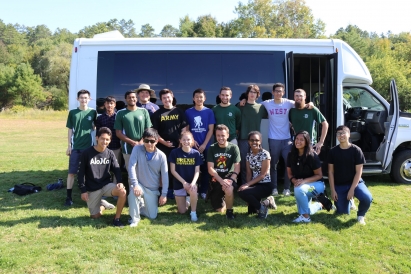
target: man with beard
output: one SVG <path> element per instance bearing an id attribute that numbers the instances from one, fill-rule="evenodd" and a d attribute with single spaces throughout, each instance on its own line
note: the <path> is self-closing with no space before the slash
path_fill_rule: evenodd
<path id="1" fill-rule="evenodd" d="M 219 96 L 221 103 L 212 108 L 215 118 L 217 124 L 223 124 L 228 127 L 229 131 L 228 141 L 236 145 L 238 145 L 237 139 L 237 135 L 241 125 L 241 113 L 239 109 L 235 106 L 230 104 L 230 100 L 232 96 L 232 90 L 228 87 L 221 87 Z"/>
<path id="2" fill-rule="evenodd" d="M 149 114 L 147 110 L 136 106 L 137 100 L 136 91 L 132 90 L 125 93 L 125 98 L 127 103 L 127 107 L 117 112 L 114 128 L 116 132 L 117 137 L 121 140 L 122 152 L 126 167 L 129 175 L 131 174 L 128 168 L 129 164 L 130 155 L 134 146 L 138 145 L 143 144 L 142 138 L 144 130 L 152 126 L 150 119 Z M 129 181 L 130 184 L 130 178 Z"/>
<path id="3" fill-rule="evenodd" d="M 321 123 L 322 127 L 320 139 L 313 147 L 316 153 L 320 155 L 321 149 L 323 145 L 327 134 L 328 128 L 328 123 L 325 118 L 319 110 L 319 109 L 315 107 L 311 109 L 307 109 L 305 101 L 306 99 L 306 92 L 302 89 L 295 89 L 294 94 L 295 108 L 289 110 L 289 119 L 293 126 L 295 132 L 303 131 L 304 130 L 308 132 L 313 143 L 315 143 L 317 139 L 314 133 L 314 121 L 317 123 Z"/>

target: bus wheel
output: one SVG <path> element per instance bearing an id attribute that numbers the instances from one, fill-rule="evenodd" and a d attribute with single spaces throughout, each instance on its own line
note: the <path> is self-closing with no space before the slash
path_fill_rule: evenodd
<path id="1" fill-rule="evenodd" d="M 399 152 L 394 158 L 391 170 L 391 176 L 397 183 L 404 184 L 411 184 L 411 150 L 405 150 L 400 152 Z"/>

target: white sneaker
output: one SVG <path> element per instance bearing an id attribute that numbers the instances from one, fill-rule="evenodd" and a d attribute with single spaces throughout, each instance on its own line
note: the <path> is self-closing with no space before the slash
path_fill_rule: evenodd
<path id="1" fill-rule="evenodd" d="M 272 194 L 272 196 L 278 196 L 278 191 L 275 187 L 275 189 L 273 189 Z"/>
<path id="2" fill-rule="evenodd" d="M 139 221 L 134 221 L 136 222 L 131 222 L 130 225 L 130 227 L 137 227 L 139 223 Z"/>
<path id="3" fill-rule="evenodd" d="M 195 222 L 199 220 L 198 219 L 196 212 L 192 212 L 190 213 L 191 219 L 191 221 Z"/>
<path id="4" fill-rule="evenodd" d="M 267 197 L 266 201 L 268 201 L 268 206 L 270 209 L 274 209 L 275 211 L 277 208 L 277 204 L 276 206 L 275 200 L 273 196 L 268 196 L 270 197 Z"/>
<path id="5" fill-rule="evenodd" d="M 102 206 L 107 210 L 114 209 L 115 207 L 114 205 L 110 203 L 103 199 L 101 199 L 101 201 L 100 205 Z"/>
<path id="6" fill-rule="evenodd" d="M 298 223 L 309 223 L 311 221 L 309 217 L 307 218 L 302 215 L 299 216 L 299 217 L 293 220 L 293 222 Z"/>
<path id="7" fill-rule="evenodd" d="M 290 194 L 291 194 L 289 189 L 284 189 L 283 194 L 285 196 L 290 196 Z"/>
<path id="8" fill-rule="evenodd" d="M 364 225 L 366 225 L 365 221 L 365 217 L 363 216 L 358 216 L 357 219 L 359 224 Z"/>
<path id="9" fill-rule="evenodd" d="M 353 211 L 357 210 L 357 206 L 356 206 L 353 198 L 349 201 L 350 205 L 350 210 L 355 210 Z"/>

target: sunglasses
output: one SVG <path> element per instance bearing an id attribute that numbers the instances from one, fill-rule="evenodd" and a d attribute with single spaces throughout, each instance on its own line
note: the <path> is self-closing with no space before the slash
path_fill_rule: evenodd
<path id="1" fill-rule="evenodd" d="M 157 141 L 156 140 L 144 139 L 143 142 L 145 143 L 149 143 L 153 144 Z"/>

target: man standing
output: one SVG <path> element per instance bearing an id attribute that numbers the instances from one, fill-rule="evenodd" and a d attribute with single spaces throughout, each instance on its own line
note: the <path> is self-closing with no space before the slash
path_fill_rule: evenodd
<path id="1" fill-rule="evenodd" d="M 242 184 L 247 183 L 246 176 L 246 156 L 250 149 L 248 138 L 248 134 L 252 131 L 261 131 L 260 127 L 262 119 L 267 117 L 267 112 L 264 106 L 256 102 L 257 99 L 260 95 L 260 88 L 256 85 L 249 85 L 245 93 L 245 98 L 247 98 L 247 101 L 243 107 L 240 102 L 239 107 L 241 114 L 241 123 L 238 146 L 240 150 L 242 162 L 241 160 L 241 180 Z"/>
<path id="2" fill-rule="evenodd" d="M 271 159 L 271 163 L 270 174 L 273 185 L 273 189 L 272 193 L 275 197 L 278 194 L 277 164 L 281 157 L 286 161 L 289 152 L 290 152 L 292 143 L 290 131 L 289 114 L 290 109 L 294 108 L 294 101 L 284 98 L 283 99 L 285 87 L 283 83 L 277 83 L 273 85 L 272 93 L 275 99 L 270 99 L 262 102 L 268 113 L 269 123 L 268 140 Z M 288 196 L 290 195 L 290 182 L 285 169 L 284 176 L 284 186 L 283 195 Z"/>
<path id="3" fill-rule="evenodd" d="M 131 219 L 130 227 L 134 227 L 137 226 L 140 220 L 140 214 L 150 219 L 156 219 L 158 212 L 158 206 L 161 206 L 165 204 L 167 200 L 168 180 L 168 174 L 167 160 L 166 156 L 163 152 L 156 148 L 159 138 L 157 130 L 150 128 L 144 131 L 143 136 L 144 145 L 139 145 L 134 147 L 131 155 L 128 169 L 130 170 L 129 177 L 131 182 L 130 191 L 128 198 L 129 208 Z M 162 181 L 162 190 L 161 197 L 159 191 L 160 183 Z"/>
<path id="4" fill-rule="evenodd" d="M 96 132 L 98 132 L 100 128 L 105 127 L 109 128 L 112 133 L 115 133 L 114 124 L 115 124 L 116 114 L 117 114 L 115 108 L 116 103 L 116 99 L 112 96 L 105 97 L 104 106 L 105 110 L 102 114 L 97 117 L 96 123 Z M 114 134 L 111 137 L 111 141 L 108 146 L 109 149 L 112 150 L 117 160 L 119 165 L 121 165 L 121 148 L 120 139 Z M 113 180 L 115 184 L 117 181 L 114 175 Z"/>
<path id="5" fill-rule="evenodd" d="M 240 171 L 240 152 L 238 146 L 228 142 L 229 130 L 226 125 L 216 125 L 216 138 L 217 142 L 211 145 L 208 151 L 207 160 L 209 173 L 212 178 L 210 184 L 209 198 L 214 209 L 218 212 L 224 212 L 226 209 L 226 216 L 229 220 L 235 218 L 233 211 L 234 191 L 236 184 L 237 177 Z"/>
<path id="6" fill-rule="evenodd" d="M 145 109 L 137 107 L 136 104 L 137 100 L 136 91 L 127 91 L 125 94 L 125 98 L 127 103 L 127 107 L 117 112 L 114 128 L 115 128 L 117 137 L 121 140 L 122 151 L 125 164 L 126 168 L 128 168 L 130 155 L 134 146 L 142 144 L 142 137 L 144 130 L 152 126 L 149 115 L 148 111 Z M 129 175 L 131 170 L 128 170 Z"/>
<path id="7" fill-rule="evenodd" d="M 348 214 L 350 213 L 350 200 L 355 196 L 359 201 L 357 215 L 357 219 L 360 224 L 365 225 L 365 216 L 370 207 L 372 200 L 372 196 L 361 177 L 365 158 L 360 148 L 349 142 L 350 134 L 350 129 L 345 126 L 339 126 L 336 130 L 336 135 L 340 144 L 331 149 L 328 156 L 328 172 L 332 198 L 335 202 L 337 213 Z"/>
<path id="8" fill-rule="evenodd" d="M 178 147 L 180 134 L 181 132 L 187 125 L 186 119 L 184 111 L 172 105 L 174 96 L 172 91 L 168 89 L 162 89 L 159 93 L 160 98 L 163 104 L 151 117 L 153 128 L 157 130 L 160 137 L 158 139 L 158 149 L 165 153 L 167 160 L 171 152 L 174 148 Z M 171 172 L 167 175 L 169 175 L 169 183 L 168 198 L 172 199 L 174 198 L 173 191 L 173 184 L 172 186 L 173 178 Z"/>
<path id="9" fill-rule="evenodd" d="M 203 163 L 200 167 L 201 175 L 199 191 L 201 197 L 204 199 L 206 198 L 206 194 L 209 186 L 209 177 L 207 163 L 204 156 L 207 156 L 208 149 L 211 144 L 210 140 L 213 134 L 214 127 L 215 123 L 215 119 L 214 114 L 212 110 L 204 106 L 204 103 L 206 99 L 205 92 L 201 89 L 196 89 L 193 94 L 194 107 L 187 109 L 185 113 L 188 123 L 187 130 L 191 131 L 193 135 L 195 143 L 195 147 L 201 154 L 203 159 Z"/>
<path id="10" fill-rule="evenodd" d="M 151 89 L 149 85 L 145 84 L 141 84 L 137 90 L 136 90 L 138 97 L 138 101 L 137 106 L 143 108 L 144 108 L 149 112 L 150 116 L 157 110 L 160 108 L 155 104 L 150 101 L 151 98 L 155 98 L 155 91 Z"/>
<path id="11" fill-rule="evenodd" d="M 87 203 L 90 213 L 90 217 L 94 219 L 100 217 L 105 208 L 101 203 L 102 196 L 118 196 L 116 214 L 112 224 L 115 226 L 123 227 L 123 225 L 120 220 L 121 213 L 125 203 L 126 197 L 126 191 L 122 181 L 120 168 L 113 152 L 107 148 L 111 140 L 112 134 L 111 130 L 105 126 L 99 129 L 96 135 L 97 145 L 96 145 L 85 150 L 82 154 L 80 160 L 78 173 L 78 184 L 81 191 L 81 199 Z M 111 177 L 110 170 L 113 171 L 117 179 L 117 184 L 111 182 Z"/>
<path id="12" fill-rule="evenodd" d="M 77 99 L 81 105 L 76 109 L 74 109 L 69 112 L 66 126 L 68 129 L 68 147 L 66 153 L 69 158 L 69 165 L 67 181 L 67 195 L 65 203 L 66 206 L 70 206 L 73 204 L 72 197 L 72 190 L 76 173 L 77 173 L 79 165 L 80 157 L 83 151 L 93 145 L 93 139 L 91 133 L 94 129 L 94 123 L 97 117 L 97 111 L 87 106 L 90 100 L 90 91 L 82 89 L 77 94 Z"/>
<path id="13" fill-rule="evenodd" d="M 214 113 L 216 124 L 223 124 L 228 127 L 229 131 L 228 141 L 236 145 L 238 145 L 237 139 L 237 135 L 240 128 L 241 122 L 241 113 L 239 109 L 235 106 L 231 105 L 230 101 L 232 96 L 232 90 L 228 87 L 221 87 L 219 96 L 221 103 L 217 105 L 212 109 Z"/>
<path id="14" fill-rule="evenodd" d="M 289 117 L 291 123 L 296 133 L 297 132 L 304 130 L 310 134 L 310 138 L 314 145 L 313 147 L 318 155 L 319 154 L 323 145 L 327 134 L 328 128 L 328 123 L 325 118 L 319 110 L 315 107 L 311 109 L 308 109 L 305 102 L 306 98 L 306 92 L 302 89 L 296 89 L 294 92 L 295 108 L 290 110 Z M 316 143 L 316 137 L 314 129 L 315 122 L 322 125 L 320 140 Z"/>

